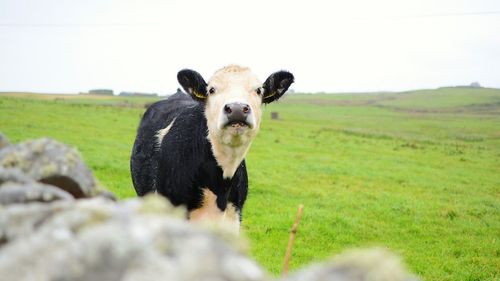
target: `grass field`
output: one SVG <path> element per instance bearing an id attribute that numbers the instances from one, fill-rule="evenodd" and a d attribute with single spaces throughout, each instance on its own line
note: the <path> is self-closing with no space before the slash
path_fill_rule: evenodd
<path id="1" fill-rule="evenodd" d="M 267 106 L 261 131 L 247 157 L 250 186 L 249 198 L 244 210 L 243 228 L 251 243 L 251 255 L 273 274 L 280 272 L 289 233 L 298 204 L 304 203 L 305 209 L 295 244 L 291 267 L 297 269 L 313 261 L 321 261 L 348 248 L 357 247 L 384 246 L 399 254 L 411 270 L 425 280 L 500 280 L 500 89 L 443 88 L 399 93 L 323 95 L 292 95 L 275 104 Z M 78 148 L 101 183 L 122 198 L 135 196 L 129 175 L 129 157 L 139 119 L 144 110 L 143 104 L 154 100 L 145 98 L 1 94 L 0 99 L 0 130 L 14 142 L 46 136 L 68 143 Z M 279 112 L 280 120 L 270 120 L 270 111 Z"/>

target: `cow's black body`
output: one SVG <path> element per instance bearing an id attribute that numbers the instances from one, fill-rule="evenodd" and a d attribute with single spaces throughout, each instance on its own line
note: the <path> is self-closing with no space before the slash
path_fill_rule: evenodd
<path id="1" fill-rule="evenodd" d="M 207 188 L 217 196 L 217 205 L 221 211 L 225 210 L 228 203 L 232 203 L 240 213 L 247 195 L 248 183 L 245 162 L 242 162 L 231 179 L 224 179 L 222 170 L 217 163 L 213 155 L 210 143 L 207 138 L 207 122 L 204 113 L 204 104 L 194 100 L 186 94 L 178 93 L 165 100 L 159 101 L 149 107 L 142 118 L 132 152 L 131 161 L 132 178 L 137 194 L 141 196 L 155 191 L 166 197 L 175 205 L 184 205 L 190 210 L 200 207 L 203 193 L 203 189 Z M 174 120 L 174 124 L 158 146 L 156 140 L 156 135 L 159 130 L 168 126 Z"/>

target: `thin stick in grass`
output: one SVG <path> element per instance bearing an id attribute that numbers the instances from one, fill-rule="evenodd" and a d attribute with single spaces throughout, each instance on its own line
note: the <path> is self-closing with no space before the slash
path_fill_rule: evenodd
<path id="1" fill-rule="evenodd" d="M 295 237 L 303 210 L 304 206 L 301 203 L 298 208 L 298 210 L 297 214 L 295 218 L 295 221 L 291 230 L 287 248 L 284 260 L 284 264 L 282 274 L 282 276 L 286 276 L 288 274 L 289 264 L 291 258 L 291 254 Z"/>

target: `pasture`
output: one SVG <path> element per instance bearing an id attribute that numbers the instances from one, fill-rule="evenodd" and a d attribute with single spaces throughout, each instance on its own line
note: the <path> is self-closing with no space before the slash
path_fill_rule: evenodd
<path id="1" fill-rule="evenodd" d="M 500 276 L 500 89 L 442 88 L 435 90 L 426 90 L 397 93 L 319 95 L 289 95 L 279 102 L 266 107 L 261 130 L 248 154 L 249 196 L 243 212 L 243 232 L 249 238 L 251 255 L 272 274 L 280 273 L 289 233 L 299 203 L 306 205 L 295 242 L 291 266 L 295 270 L 311 262 L 326 260 L 330 256 L 352 247 L 384 246 L 399 254 L 412 272 L 427 280 L 498 280 Z M 9 94 L 0 94 L 0 130 L 13 142 L 47 136 L 75 146 L 79 150 L 101 184 L 122 198 L 136 196 L 130 179 L 129 158 L 136 131 L 145 103 L 154 102 L 153 98 L 53 95 Z M 271 120 L 270 115 L 272 111 L 279 112 L 280 120 Z"/>

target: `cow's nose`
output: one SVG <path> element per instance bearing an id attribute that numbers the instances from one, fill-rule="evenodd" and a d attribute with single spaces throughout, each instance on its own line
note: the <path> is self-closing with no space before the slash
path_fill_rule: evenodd
<path id="1" fill-rule="evenodd" d="M 229 103 L 231 104 L 226 104 L 224 107 L 224 112 L 226 115 L 229 121 L 245 121 L 247 116 L 250 114 L 251 110 L 250 106 L 248 104 L 242 103 Z"/>

